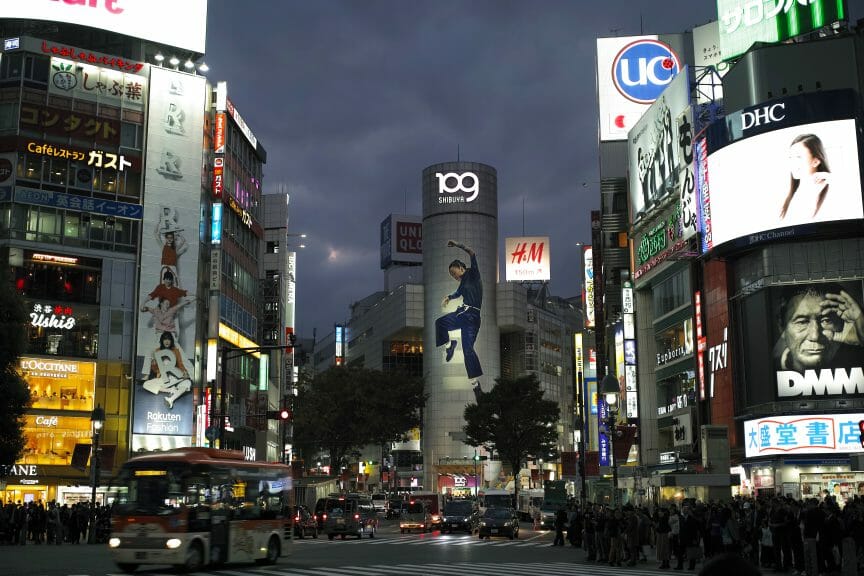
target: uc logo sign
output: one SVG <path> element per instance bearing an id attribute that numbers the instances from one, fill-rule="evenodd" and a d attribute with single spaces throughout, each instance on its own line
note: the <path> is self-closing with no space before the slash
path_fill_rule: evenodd
<path id="1" fill-rule="evenodd" d="M 657 40 L 641 39 L 630 43 L 621 49 L 614 59 L 612 67 L 612 77 L 615 87 L 625 98 L 640 104 L 649 104 L 655 101 L 681 68 L 678 57 L 668 45 Z"/>
<path id="2" fill-rule="evenodd" d="M 461 174 L 450 172 L 448 173 L 436 173 L 435 175 L 438 180 L 439 194 L 463 192 L 471 194 L 469 197 L 465 198 L 464 202 L 471 202 L 477 198 L 479 191 L 479 180 L 473 172 L 465 172 Z"/>

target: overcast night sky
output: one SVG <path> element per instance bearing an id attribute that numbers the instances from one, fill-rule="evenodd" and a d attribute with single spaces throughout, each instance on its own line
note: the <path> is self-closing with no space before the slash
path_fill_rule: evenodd
<path id="1" fill-rule="evenodd" d="M 298 256 L 297 330 L 302 337 L 328 335 L 334 323 L 348 320 L 350 304 L 385 286 L 379 263 L 379 224 L 390 213 L 420 214 L 421 171 L 430 164 L 456 160 L 459 146 L 462 160 L 488 163 L 498 170 L 499 258 L 503 278 L 503 242 L 509 235 L 526 235 L 549 235 L 552 259 L 551 293 L 565 297 L 579 295 L 576 242 L 590 240 L 590 210 L 599 209 L 595 38 L 650 33 L 679 33 L 717 18 L 714 0 L 256 0 L 245 2 L 209 0 L 206 59 L 210 81 L 227 80 L 230 98 L 269 154 L 263 173 L 266 193 L 286 187 L 291 196 L 290 231 L 308 233 L 307 246 Z M 852 20 L 862 16 L 860 8 L 852 8 Z"/>

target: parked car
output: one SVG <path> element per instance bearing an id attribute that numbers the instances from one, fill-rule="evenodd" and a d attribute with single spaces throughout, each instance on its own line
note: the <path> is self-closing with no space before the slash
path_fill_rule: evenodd
<path id="1" fill-rule="evenodd" d="M 518 538 L 519 530 L 519 524 L 517 512 L 513 508 L 495 507 L 487 509 L 480 518 L 479 531 L 479 539 L 489 539 L 494 536 L 505 536 L 511 539 Z"/>
<path id="2" fill-rule="evenodd" d="M 424 532 L 431 530 L 432 524 L 431 514 L 428 509 L 425 503 L 420 501 L 410 501 L 407 505 L 400 519 L 400 532 L 404 534 L 407 531 L 417 530 Z"/>
<path id="3" fill-rule="evenodd" d="M 473 502 L 469 500 L 453 500 L 444 505 L 441 528 L 442 533 L 458 531 L 464 530 L 471 534 L 476 530 L 479 523 L 479 512 Z"/>
<path id="4" fill-rule="evenodd" d="M 304 506 L 300 505 L 298 506 L 293 506 L 291 512 L 293 517 L 294 531 L 294 538 L 304 539 L 308 534 L 314 538 L 318 538 L 319 531 L 315 516 Z"/>
<path id="5" fill-rule="evenodd" d="M 335 536 L 339 536 L 343 539 L 350 535 L 361 539 L 364 532 L 359 507 L 356 500 L 350 499 L 344 499 L 340 501 L 339 507 L 331 507 L 325 515 L 324 526 L 324 532 L 327 536 L 329 540 L 333 540 Z"/>

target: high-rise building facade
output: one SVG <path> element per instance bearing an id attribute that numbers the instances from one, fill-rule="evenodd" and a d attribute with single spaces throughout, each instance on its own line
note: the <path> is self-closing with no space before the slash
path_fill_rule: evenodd
<path id="1" fill-rule="evenodd" d="M 0 34 L 5 40 L 0 58 L 0 254 L 12 270 L 16 287 L 31 315 L 25 332 L 29 347 L 19 366 L 34 399 L 25 421 L 25 451 L 5 474 L 2 500 L 56 500 L 69 503 L 90 499 L 87 466 L 91 440 L 91 412 L 99 405 L 106 413 L 101 438 L 102 474 L 109 475 L 137 445 L 161 436 L 193 438 L 195 397 L 200 396 L 200 335 L 194 319 L 203 302 L 198 296 L 199 233 L 204 130 L 205 84 L 194 63 L 204 52 L 206 0 L 184 2 L 177 19 L 152 26 L 167 2 L 128 1 L 120 11 L 93 11 L 68 3 L 5 2 L 0 19 Z M 156 54 L 188 61 L 192 67 L 157 66 Z M 148 297 L 170 273 L 171 288 L 160 299 Z M 168 370 L 178 386 L 170 391 L 154 380 Z M 146 404 L 156 416 L 148 419 Z"/>

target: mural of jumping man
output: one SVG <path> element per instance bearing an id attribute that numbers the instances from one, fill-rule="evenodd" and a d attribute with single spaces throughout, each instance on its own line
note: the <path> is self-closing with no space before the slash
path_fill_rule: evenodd
<path id="1" fill-rule="evenodd" d="M 449 273 L 459 284 L 457 290 L 443 298 L 442 306 L 446 308 L 451 301 L 462 297 L 462 304 L 454 311 L 443 315 L 436 320 L 436 347 L 447 345 L 445 358 L 448 363 L 452 358 L 458 341 L 450 338 L 450 331 L 459 329 L 466 373 L 478 402 L 483 392 L 479 379 L 484 374 L 474 346 L 480 329 L 483 288 L 475 252 L 464 244 L 449 240 L 446 247 L 458 247 L 470 256 L 470 268 L 460 259 L 454 259 L 449 266 Z"/>

